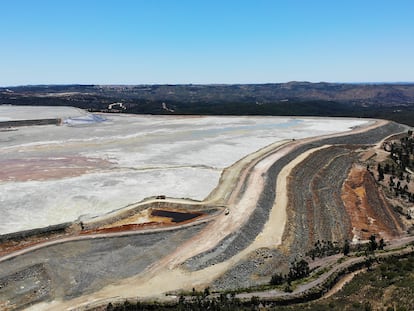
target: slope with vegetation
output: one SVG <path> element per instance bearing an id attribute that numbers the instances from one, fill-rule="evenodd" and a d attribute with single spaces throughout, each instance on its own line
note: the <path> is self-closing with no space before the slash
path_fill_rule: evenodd
<path id="1" fill-rule="evenodd" d="M 27 86 L 0 88 L 0 104 L 27 105 L 45 105 L 74 106 L 92 111 L 138 113 L 143 114 L 181 114 L 226 115 L 287 115 L 310 116 L 340 116 L 382 118 L 414 126 L 414 84 L 351 84 L 329 83 L 290 82 L 277 84 L 193 85 L 142 85 L 132 86 L 126 85 L 112 86 L 90 85 L 59 85 Z M 126 109 L 110 109 L 110 104 L 122 102 Z"/>
<path id="2" fill-rule="evenodd" d="M 268 300 L 264 300 L 255 295 L 248 299 L 241 299 L 234 293 L 216 295 L 207 288 L 200 292 L 194 291 L 187 296 L 181 296 L 177 302 L 171 303 L 129 301 L 109 303 L 105 306 L 90 309 L 90 311 L 153 310 L 241 310 L 292 311 L 297 310 L 322 311 L 326 310 L 351 311 L 358 311 L 362 310 L 369 311 L 379 310 L 394 311 L 408 311 L 414 309 L 414 252 L 400 257 L 390 256 L 380 261 L 375 260 L 364 269 L 358 271 L 355 277 L 348 283 L 343 285 L 342 289 L 333 295 L 315 301 L 284 306 Z"/>

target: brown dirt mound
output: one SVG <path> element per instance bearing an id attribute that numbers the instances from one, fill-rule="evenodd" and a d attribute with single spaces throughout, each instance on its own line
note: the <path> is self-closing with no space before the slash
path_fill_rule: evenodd
<path id="1" fill-rule="evenodd" d="M 388 240 L 399 236 L 402 232 L 402 224 L 399 218 L 389 205 L 384 196 L 377 186 L 374 177 L 363 167 L 359 165 L 354 165 L 349 174 L 343 186 L 341 196 L 348 214 L 350 218 L 354 236 L 354 241 L 362 240 L 366 240 L 373 234 Z"/>

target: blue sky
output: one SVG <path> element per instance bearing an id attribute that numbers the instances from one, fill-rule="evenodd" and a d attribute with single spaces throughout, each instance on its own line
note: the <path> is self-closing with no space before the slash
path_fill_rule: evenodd
<path id="1" fill-rule="evenodd" d="M 112 0 L 0 0 L 0 85 L 88 83 L 94 84 L 259 83 L 296 81 L 368 82 L 414 81 L 414 0 L 341 0 L 254 0 L 248 1 L 216 0 Z"/>

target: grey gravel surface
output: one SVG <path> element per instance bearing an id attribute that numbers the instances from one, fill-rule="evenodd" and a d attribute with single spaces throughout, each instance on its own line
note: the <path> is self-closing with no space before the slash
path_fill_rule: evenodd
<path id="1" fill-rule="evenodd" d="M 35 264 L 17 272 L 9 274 L 8 276 L 0 277 L 0 309 L 7 307 L 12 309 L 23 308 L 28 305 L 47 298 L 51 292 L 51 289 L 49 277 L 45 268 L 42 264 Z"/>
<path id="2" fill-rule="evenodd" d="M 294 219 L 289 219 L 290 229 L 289 233 L 295 235 L 294 244 L 290 246 L 293 254 L 304 255 L 310 249 L 317 240 L 334 241 L 342 241 L 346 238 L 350 238 L 347 234 L 350 230 L 350 222 L 340 197 L 343 182 L 346 178 L 351 167 L 356 158 L 352 151 L 345 148 L 337 147 L 333 147 L 326 150 L 317 151 L 292 171 L 292 182 L 289 188 L 289 209 L 292 215 L 288 215 Z"/>
<path id="3" fill-rule="evenodd" d="M 34 265 L 42 265 L 50 278 L 51 287 L 54 291 L 54 297 L 67 299 L 95 291 L 118 280 L 136 275 L 140 273 L 151 264 L 173 251 L 182 243 L 200 231 L 206 225 L 198 225 L 191 227 L 171 231 L 107 238 L 103 238 L 68 242 L 39 249 L 0 263 L 0 280 L 6 280 Z M 0 291 L 0 301 L 8 298 L 5 293 Z"/>

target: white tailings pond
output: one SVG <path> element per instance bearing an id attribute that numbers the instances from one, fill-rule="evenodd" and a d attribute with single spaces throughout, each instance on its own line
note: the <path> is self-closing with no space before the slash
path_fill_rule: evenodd
<path id="1" fill-rule="evenodd" d="M 63 126 L 45 126 L 21 127 L 14 131 L 0 131 L 0 234 L 35 228 L 102 214 L 155 195 L 202 200 L 217 186 L 222 170 L 247 155 L 274 142 L 286 139 L 297 139 L 347 131 L 353 127 L 366 125 L 373 121 L 357 119 L 284 117 L 224 117 L 121 115 L 111 114 L 95 117 L 79 109 L 66 107 L 24 107 L 0 106 L 0 121 L 62 117 L 65 121 Z"/>

